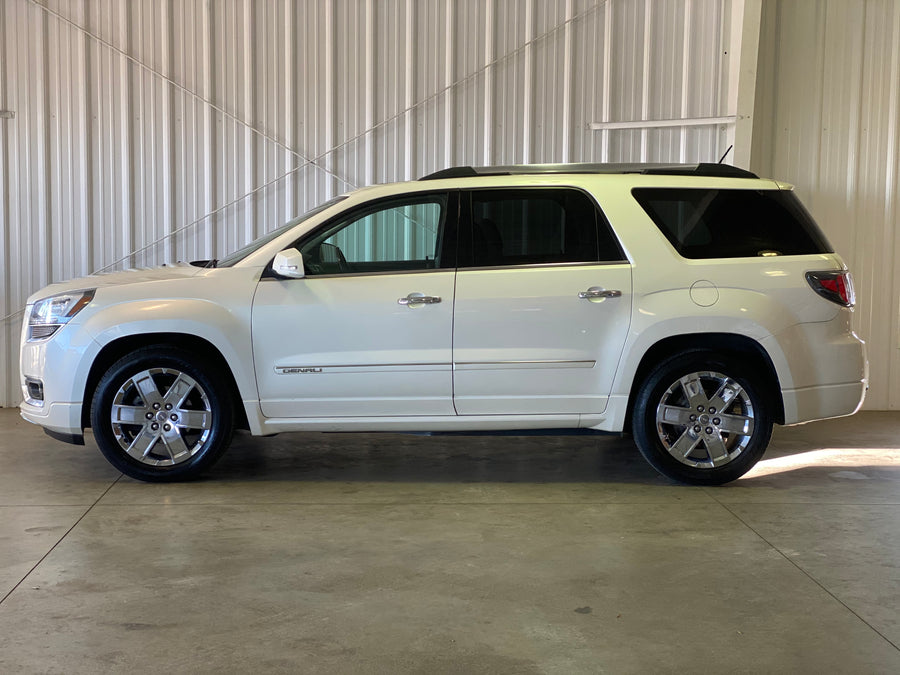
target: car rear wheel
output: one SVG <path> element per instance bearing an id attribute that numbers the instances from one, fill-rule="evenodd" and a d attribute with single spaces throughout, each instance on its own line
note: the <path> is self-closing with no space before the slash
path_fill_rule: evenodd
<path id="1" fill-rule="evenodd" d="M 169 481 L 195 478 L 218 459 L 230 443 L 233 427 L 233 405 L 227 383 L 218 371 L 183 350 L 167 347 L 154 347 L 137 350 L 114 363 L 102 377 L 95 392 L 92 405 L 92 427 L 97 444 L 107 460 L 126 475 L 145 481 Z"/>
<path id="2" fill-rule="evenodd" d="M 771 403 L 764 395 L 765 385 L 756 375 L 732 358 L 726 358 L 711 352 L 694 351 L 680 354 L 658 365 L 643 382 L 637 396 L 632 418 L 633 435 L 640 451 L 652 466 L 668 477 L 682 482 L 701 485 L 717 485 L 733 481 L 750 470 L 763 455 L 771 437 L 772 425 Z"/>

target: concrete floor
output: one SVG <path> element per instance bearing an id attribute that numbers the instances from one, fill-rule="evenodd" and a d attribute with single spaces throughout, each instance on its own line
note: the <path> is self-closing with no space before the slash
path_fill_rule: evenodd
<path id="1" fill-rule="evenodd" d="M 393 435 L 292 434 L 269 439 L 240 436 L 208 480 L 191 484 L 149 485 L 124 478 L 109 467 L 88 436 L 86 449 L 54 442 L 6 408 L 0 419 L 0 673 L 192 672 L 417 673 L 652 673 L 725 672 L 900 673 L 900 413 L 876 413 L 777 431 L 767 456 L 749 476 L 726 488 L 692 488 L 670 484 L 646 466 L 629 440 L 608 437 L 432 438 Z"/>

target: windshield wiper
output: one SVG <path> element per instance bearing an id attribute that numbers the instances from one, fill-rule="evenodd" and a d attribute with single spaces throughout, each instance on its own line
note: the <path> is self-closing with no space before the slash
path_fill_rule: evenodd
<path id="1" fill-rule="evenodd" d="M 204 268 L 216 268 L 218 263 L 218 259 L 212 259 L 210 260 L 197 260 L 189 262 L 193 266 Z"/>

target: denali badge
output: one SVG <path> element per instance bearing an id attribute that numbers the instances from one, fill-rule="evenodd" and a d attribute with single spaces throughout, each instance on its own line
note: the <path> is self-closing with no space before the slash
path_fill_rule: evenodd
<path id="1" fill-rule="evenodd" d="M 323 368 L 319 367 L 276 367 L 275 371 L 280 374 L 295 374 L 318 373 L 323 372 Z"/>

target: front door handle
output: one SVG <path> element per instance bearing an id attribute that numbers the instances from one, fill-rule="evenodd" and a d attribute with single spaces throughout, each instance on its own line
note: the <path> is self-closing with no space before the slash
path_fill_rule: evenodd
<path id="1" fill-rule="evenodd" d="M 608 290 L 595 286 L 588 289 L 589 290 L 579 292 L 578 297 L 581 299 L 588 299 L 611 298 L 620 297 L 623 293 L 619 290 Z"/>
<path id="2" fill-rule="evenodd" d="M 436 304 L 441 302 L 442 300 L 440 296 L 428 296 L 421 293 L 415 292 L 409 294 L 405 297 L 397 299 L 398 304 L 408 306 L 412 306 L 424 304 Z"/>

